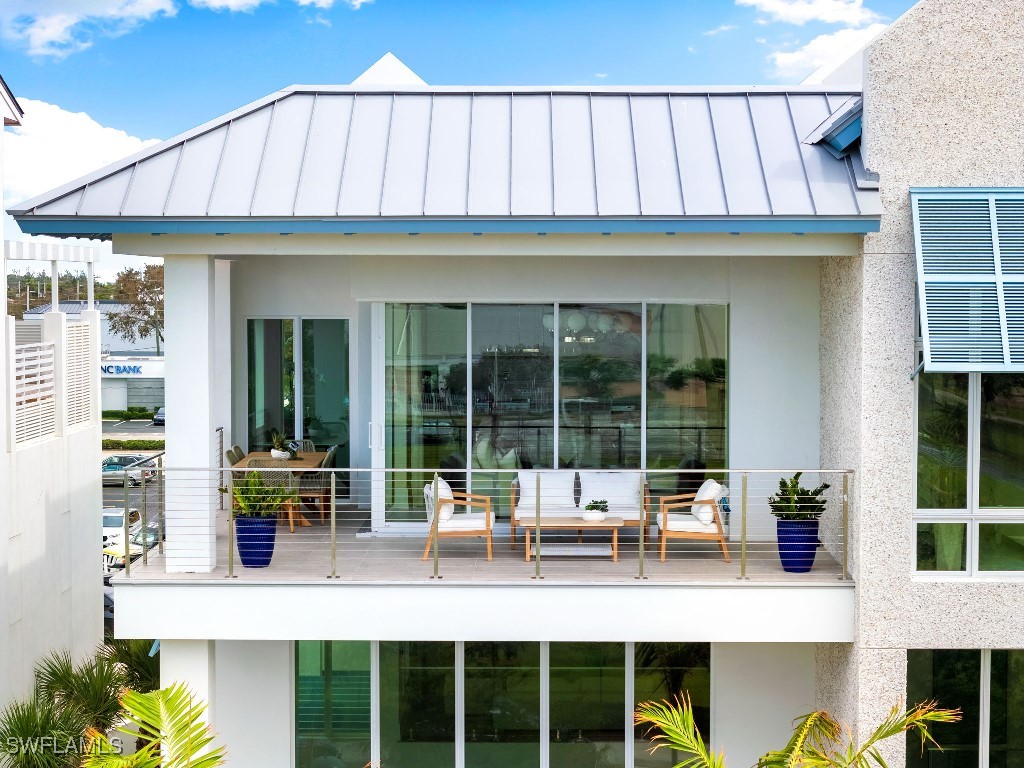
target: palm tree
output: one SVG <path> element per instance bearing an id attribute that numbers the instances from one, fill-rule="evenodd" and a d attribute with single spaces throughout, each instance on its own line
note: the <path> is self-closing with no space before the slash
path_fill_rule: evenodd
<path id="1" fill-rule="evenodd" d="M 139 736 L 143 746 L 134 754 L 122 757 L 117 746 L 109 740 L 104 732 L 94 729 L 88 731 L 89 749 L 81 768 L 213 768 L 224 763 L 225 751 L 223 747 L 209 748 L 215 737 L 201 718 L 206 708 L 201 702 L 196 702 L 192 694 L 184 684 L 176 684 L 166 688 L 145 693 L 126 690 L 120 700 L 123 715 L 127 723 L 117 729 L 132 737 Z"/>
<path id="2" fill-rule="evenodd" d="M 935 702 L 924 702 L 902 713 L 896 706 L 862 745 L 855 744 L 851 732 L 825 711 L 816 711 L 798 719 L 790 742 L 781 750 L 769 752 L 758 761 L 757 768 L 889 768 L 877 746 L 882 742 L 903 733 L 914 732 L 920 736 L 922 744 L 930 743 L 939 746 L 932 736 L 928 725 L 935 722 L 954 722 L 960 719 L 960 710 L 940 709 Z M 694 722 L 692 707 L 687 694 L 673 702 L 646 702 L 638 705 L 634 717 L 636 725 L 650 725 L 647 735 L 653 742 L 650 752 L 666 747 L 683 752 L 687 756 L 673 768 L 725 768 L 724 753 L 711 753 Z"/>
<path id="3" fill-rule="evenodd" d="M 142 639 L 110 639 L 98 648 L 98 655 L 119 668 L 124 678 L 124 686 L 136 692 L 146 693 L 158 689 L 160 685 L 160 660 L 158 655 L 153 652 L 154 641 Z"/>
<path id="4" fill-rule="evenodd" d="M 60 710 L 80 712 L 87 726 L 105 731 L 109 730 L 118 722 L 120 713 L 118 697 L 125 684 L 125 677 L 117 665 L 99 656 L 87 659 L 75 666 L 68 651 L 54 651 L 36 664 L 36 697 L 53 702 Z"/>
<path id="5" fill-rule="evenodd" d="M 79 757 L 75 748 L 68 749 L 68 744 L 77 746 L 88 724 L 81 712 L 62 708 L 52 700 L 34 696 L 26 700 L 12 702 L 0 714 L 0 742 L 5 748 L 0 754 L 0 765 L 4 768 L 77 768 Z M 61 749 L 55 749 L 54 745 L 60 745 Z"/>

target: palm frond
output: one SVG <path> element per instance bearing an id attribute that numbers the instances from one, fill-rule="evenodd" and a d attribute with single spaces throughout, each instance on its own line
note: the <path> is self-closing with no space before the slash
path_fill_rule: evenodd
<path id="1" fill-rule="evenodd" d="M 148 692 L 160 688 L 160 660 L 158 655 L 150 655 L 154 641 L 142 639 L 111 639 L 99 647 L 98 654 L 110 662 L 118 666 L 124 677 L 125 687 L 138 692 Z"/>
<path id="2" fill-rule="evenodd" d="M 961 710 L 940 708 L 934 700 L 920 703 L 909 710 L 902 712 L 899 707 L 893 707 L 889 714 L 859 749 L 853 751 L 845 764 L 847 768 L 869 768 L 873 764 L 881 768 L 889 768 L 876 745 L 885 740 L 904 733 L 915 732 L 920 736 L 922 747 L 929 742 L 941 749 L 931 733 L 929 725 L 935 722 L 958 722 L 961 718 Z"/>
<path id="3" fill-rule="evenodd" d="M 677 697 L 673 703 L 667 701 L 657 702 L 650 701 L 638 704 L 634 716 L 635 725 L 649 725 L 644 735 L 652 741 L 651 753 L 666 746 L 690 755 L 673 768 L 725 768 L 724 754 L 710 752 L 694 720 L 692 706 L 689 696 L 685 692 L 681 698 Z"/>
<path id="4" fill-rule="evenodd" d="M 36 666 L 36 688 L 39 696 L 52 700 L 59 708 L 79 710 L 88 724 L 100 730 L 109 730 L 118 721 L 120 710 L 118 698 L 126 680 L 117 665 L 101 657 L 89 658 L 75 665 L 67 651 L 55 651 L 40 660 Z"/>
<path id="5" fill-rule="evenodd" d="M 52 700 L 33 695 L 29 700 L 11 702 L 0 714 L 0 742 L 5 748 L 0 755 L 0 765 L 4 768 L 70 768 L 77 765 L 77 756 L 70 754 L 61 754 L 47 745 L 54 744 L 66 744 L 72 741 L 77 742 L 88 724 L 79 711 L 63 709 Z"/>

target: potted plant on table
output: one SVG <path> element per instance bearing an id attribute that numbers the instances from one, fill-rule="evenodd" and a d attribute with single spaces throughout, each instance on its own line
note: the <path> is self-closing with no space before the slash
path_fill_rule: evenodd
<path id="1" fill-rule="evenodd" d="M 818 544 L 819 519 L 825 510 L 827 502 L 821 495 L 830 487 L 826 482 L 811 490 L 800 486 L 801 471 L 788 479 L 780 479 L 778 493 L 768 498 L 772 514 L 777 518 L 777 534 L 780 559 L 784 570 L 793 573 L 807 573 L 813 565 Z"/>
<path id="2" fill-rule="evenodd" d="M 276 536 L 277 514 L 289 503 L 294 503 L 297 497 L 289 486 L 267 482 L 259 471 L 249 471 L 233 485 L 235 535 L 238 553 L 243 566 L 256 568 L 268 566 L 272 558 Z"/>
<path id="3" fill-rule="evenodd" d="M 607 514 L 609 506 L 607 499 L 591 500 L 586 506 L 582 516 L 585 521 L 594 522 L 599 522 L 604 520 Z"/>
<path id="4" fill-rule="evenodd" d="M 271 435 L 272 445 L 270 453 L 272 458 L 286 460 L 295 458 L 297 452 L 288 444 L 288 438 L 282 433 L 275 430 Z"/>

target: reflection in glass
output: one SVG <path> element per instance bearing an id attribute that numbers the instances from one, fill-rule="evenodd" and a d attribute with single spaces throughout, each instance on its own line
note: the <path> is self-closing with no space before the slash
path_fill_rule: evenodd
<path id="1" fill-rule="evenodd" d="M 540 643 L 514 642 L 466 642 L 465 647 L 465 763 L 468 768 L 490 768 L 495 765 L 507 768 L 533 768 L 539 763 L 540 719 Z"/>
<path id="2" fill-rule="evenodd" d="M 920 737 L 912 733 L 907 734 L 906 768 L 978 768 L 979 763 L 980 679 L 981 653 L 975 650 L 908 650 L 908 665 L 907 701 L 913 703 L 935 700 L 943 708 L 959 708 L 963 714 L 962 721 L 957 723 L 935 723 L 930 726 L 931 733 L 943 749 L 931 745 L 922 750 Z"/>
<path id="3" fill-rule="evenodd" d="M 1024 764 L 1024 730 L 1019 726 L 1024 719 L 1024 650 L 992 650 L 991 655 L 991 689 L 989 751 L 989 768 L 1021 768 Z"/>
<path id="4" fill-rule="evenodd" d="M 562 304 L 558 313 L 560 395 L 558 458 L 560 467 L 593 468 L 640 467 L 642 320 L 640 304 Z"/>
<path id="5" fill-rule="evenodd" d="M 295 438 L 295 408 L 293 334 L 293 321 L 289 319 L 251 319 L 247 321 L 248 375 L 248 422 L 249 450 L 266 451 L 272 446 L 271 434 L 275 431 L 280 432 L 290 438 Z"/>
<path id="6" fill-rule="evenodd" d="M 981 401 L 982 409 L 980 429 L 980 507 L 1024 508 L 1024 374 L 982 374 L 981 379 Z"/>
<path id="7" fill-rule="evenodd" d="M 380 642 L 380 716 L 381 766 L 414 766 L 418 768 L 451 768 L 455 762 L 455 644 L 451 642 L 398 642 Z"/>
<path id="8" fill-rule="evenodd" d="M 296 646 L 296 768 L 362 768 L 370 759 L 370 723 L 371 719 L 370 670 L 370 642 L 297 641 Z"/>
<path id="9" fill-rule="evenodd" d="M 512 470 L 522 467 L 551 467 L 554 453 L 554 345 L 554 305 L 502 305 L 474 304 L 472 308 L 472 468 Z M 491 474 L 473 471 L 473 492 L 490 495 L 498 517 L 508 516 L 509 486 L 513 477 L 511 473 Z M 462 365 L 462 380 L 465 381 L 465 369 Z"/>
<path id="10" fill-rule="evenodd" d="M 647 467 L 653 469 L 688 469 L 725 468 L 727 459 L 728 377 L 728 308 L 724 305 L 689 305 L 649 304 L 647 308 Z M 694 473 L 675 477 L 671 475 L 651 475 L 649 479 L 654 495 L 695 492 L 705 478 L 703 474 Z"/>
<path id="11" fill-rule="evenodd" d="M 312 439 L 318 450 L 325 451 L 332 445 L 338 446 L 335 462 L 336 467 L 349 467 L 349 324 L 347 320 L 335 319 L 302 320 L 302 346 L 303 438 Z"/>
<path id="12" fill-rule="evenodd" d="M 1024 524 L 1014 523 L 981 523 L 978 527 L 979 546 L 978 544 L 979 571 L 1024 571 Z"/>
<path id="13" fill-rule="evenodd" d="M 671 700 L 685 691 L 690 697 L 693 706 L 695 722 L 705 740 L 711 743 L 710 724 L 710 643 L 654 643 L 644 642 L 635 644 L 635 688 L 634 707 L 642 702 Z M 652 742 L 645 736 L 647 726 L 634 728 L 634 768 L 670 768 L 685 759 L 685 755 L 667 748 L 660 749 L 653 754 L 648 753 Z"/>
<path id="14" fill-rule="evenodd" d="M 917 546 L 916 571 L 965 571 L 967 566 L 966 559 L 966 539 L 967 527 L 966 523 L 917 523 Z"/>
<path id="15" fill-rule="evenodd" d="M 385 310 L 385 467 L 452 470 L 446 478 L 457 491 L 465 488 L 466 447 L 466 306 L 433 304 L 387 304 Z M 423 486 L 431 481 L 432 473 L 400 473 L 389 473 L 386 489 L 387 519 L 392 520 L 424 520 Z"/>
<path id="16" fill-rule="evenodd" d="M 598 768 L 619 768 L 624 764 L 625 650 L 623 643 L 550 643 L 550 768 L 576 768 L 583 766 Z"/>
<path id="17" fill-rule="evenodd" d="M 967 509 L 967 496 L 968 374 L 923 373 L 919 376 L 918 395 L 918 430 L 917 505 L 919 509 Z"/>

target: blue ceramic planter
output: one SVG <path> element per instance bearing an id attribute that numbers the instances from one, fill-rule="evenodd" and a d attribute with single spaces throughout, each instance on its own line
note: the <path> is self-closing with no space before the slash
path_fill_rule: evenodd
<path id="1" fill-rule="evenodd" d="M 257 568 L 267 567 L 271 561 L 275 544 L 277 519 L 273 517 L 236 517 L 234 521 L 237 547 L 240 560 L 244 567 Z"/>
<path id="2" fill-rule="evenodd" d="M 818 538 L 819 520 L 789 520 L 777 518 L 777 533 L 779 553 L 784 571 L 792 573 L 806 573 L 810 571 L 813 565 L 818 545 Z"/>

